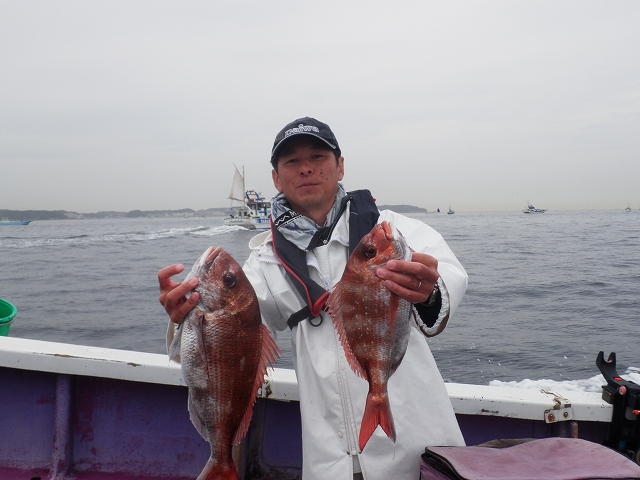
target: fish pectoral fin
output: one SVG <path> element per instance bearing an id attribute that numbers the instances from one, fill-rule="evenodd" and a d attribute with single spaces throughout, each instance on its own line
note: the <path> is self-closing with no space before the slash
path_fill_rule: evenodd
<path id="1" fill-rule="evenodd" d="M 209 314 L 202 311 L 198 309 L 193 309 L 194 315 L 191 320 L 192 320 L 192 325 L 196 338 L 196 342 L 198 354 L 206 360 L 207 356 L 206 354 L 207 350 L 206 349 L 204 329 L 204 321 Z"/>

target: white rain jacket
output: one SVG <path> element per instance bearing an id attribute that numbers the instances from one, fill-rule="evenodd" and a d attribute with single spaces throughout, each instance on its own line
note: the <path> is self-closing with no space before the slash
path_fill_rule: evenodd
<path id="1" fill-rule="evenodd" d="M 416 480 L 419 476 L 420 456 L 427 445 L 465 445 L 445 387 L 424 336 L 416 325 L 412 329 L 406 354 L 401 364 L 388 381 L 389 398 L 397 435 L 396 445 L 378 427 L 362 451 L 358 452 L 358 436 L 369 384 L 350 369 L 328 313 L 322 312 L 322 323 L 315 328 L 306 319 L 293 329 L 291 337 L 293 361 L 299 386 L 303 441 L 303 480 L 352 480 L 354 471 L 359 465 L 365 480 Z M 255 289 L 264 321 L 273 332 L 287 329 L 287 319 L 306 305 L 274 253 L 270 232 L 263 232 L 250 240 L 251 253 L 244 266 L 244 270 Z M 382 211 L 378 221 L 391 222 L 404 236 L 412 249 L 437 258 L 443 304 L 441 315 L 431 332 L 439 332 L 459 304 L 466 290 L 468 279 L 467 274 L 440 234 L 422 222 L 388 211 Z M 311 278 L 330 291 L 340 279 L 348 258 L 348 209 L 338 223 L 328 243 L 306 254 Z"/>

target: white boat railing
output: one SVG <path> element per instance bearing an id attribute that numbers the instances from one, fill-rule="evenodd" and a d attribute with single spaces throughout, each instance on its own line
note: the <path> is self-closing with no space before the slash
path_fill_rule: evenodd
<path id="1" fill-rule="evenodd" d="M 65 374 L 110 378 L 138 382 L 185 386 L 179 364 L 169 360 L 167 355 L 58 343 L 10 337 L 0 337 L 0 367 Z M 456 414 L 469 415 L 493 416 L 545 421 L 549 423 L 560 420 L 611 422 L 613 407 L 602 399 L 600 393 L 490 386 L 448 383 L 446 387 Z M 299 401 L 296 373 L 290 369 L 275 368 L 271 369 L 259 394 L 263 398 L 281 401 Z"/>

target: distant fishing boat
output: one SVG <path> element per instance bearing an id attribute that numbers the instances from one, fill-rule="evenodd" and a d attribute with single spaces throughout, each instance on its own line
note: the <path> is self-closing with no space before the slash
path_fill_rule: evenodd
<path id="1" fill-rule="evenodd" d="M 271 204 L 258 191 L 245 189 L 244 166 L 242 173 L 235 166 L 235 173 L 230 193 L 228 198 L 239 203 L 239 205 L 232 205 L 231 210 L 231 214 L 223 220 L 225 225 L 239 226 L 249 229 L 258 229 L 265 230 L 269 228 L 270 222 Z"/>
<path id="2" fill-rule="evenodd" d="M 449 209 L 447 213 L 448 214 L 450 215 L 455 213 L 451 208 L 449 205 Z"/>
<path id="3" fill-rule="evenodd" d="M 543 213 L 547 211 L 547 209 L 542 209 L 536 208 L 528 202 L 527 201 L 528 206 L 523 211 L 523 213 L 527 214 L 534 213 Z"/>
<path id="4" fill-rule="evenodd" d="M 628 203 L 628 206 L 625 208 L 625 212 L 631 212 L 631 208 L 630 207 Z"/>
<path id="5" fill-rule="evenodd" d="M 0 220 L 0 226 L 7 225 L 28 225 L 32 220 L 19 221 L 9 220 Z"/>

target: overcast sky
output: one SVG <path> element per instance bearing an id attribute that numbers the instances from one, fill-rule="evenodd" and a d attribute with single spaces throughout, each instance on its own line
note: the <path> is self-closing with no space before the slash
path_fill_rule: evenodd
<path id="1" fill-rule="evenodd" d="M 636 1 L 355 1 L 110 1 L 0 1 L 0 208 L 60 210 L 83 212 L 226 207 L 235 165 L 246 168 L 247 185 L 270 197 L 274 194 L 269 159 L 274 136 L 285 124 L 301 116 L 312 116 L 331 125 L 344 154 L 346 189 L 369 188 L 381 204 L 412 204 L 430 209 L 451 207 L 457 211 L 521 210 L 528 202 L 552 210 L 640 208 L 640 3 Z"/>

